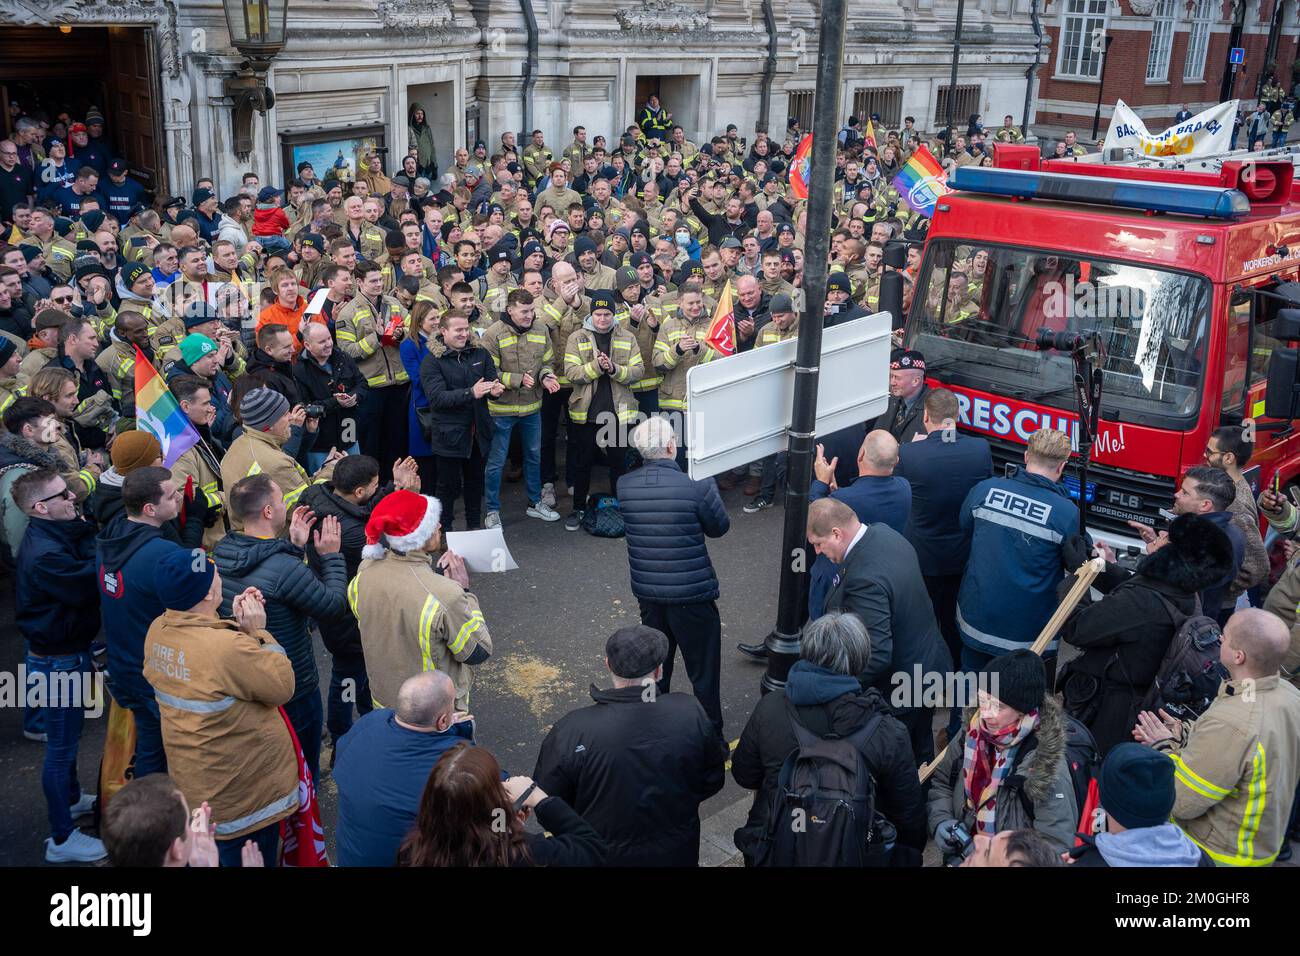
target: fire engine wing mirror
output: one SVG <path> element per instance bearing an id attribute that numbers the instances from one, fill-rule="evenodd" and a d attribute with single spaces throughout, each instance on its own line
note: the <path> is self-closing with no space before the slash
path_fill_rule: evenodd
<path id="1" fill-rule="evenodd" d="M 1270 357 L 1266 388 L 1264 417 L 1288 421 L 1300 418 L 1300 352 L 1293 348 L 1275 348 Z M 1281 310 L 1286 312 L 1295 310 Z"/>
<path id="2" fill-rule="evenodd" d="M 906 268 L 907 262 L 907 242 L 903 240 L 894 240 L 890 239 L 886 244 L 883 254 L 883 261 L 885 265 L 893 269 L 901 270 Z"/>
<path id="3" fill-rule="evenodd" d="M 1300 307 L 1300 282 L 1279 282 L 1267 290 L 1277 297 L 1282 299 L 1295 306 Z"/>
<path id="4" fill-rule="evenodd" d="M 904 327 L 906 318 L 903 311 L 903 304 L 904 282 L 902 274 L 896 271 L 887 271 L 881 275 L 879 290 L 878 305 L 879 310 L 889 312 L 891 316 L 891 328 L 897 330 Z"/>

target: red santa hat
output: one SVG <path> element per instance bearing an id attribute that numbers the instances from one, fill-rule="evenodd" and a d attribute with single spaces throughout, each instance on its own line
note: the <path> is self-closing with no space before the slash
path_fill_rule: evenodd
<path id="1" fill-rule="evenodd" d="M 362 559 L 379 559 L 385 556 L 385 547 L 403 553 L 418 551 L 425 545 L 439 526 L 441 507 L 438 499 L 405 490 L 397 490 L 385 496 L 374 509 L 366 525 L 366 544 L 362 551 Z"/>

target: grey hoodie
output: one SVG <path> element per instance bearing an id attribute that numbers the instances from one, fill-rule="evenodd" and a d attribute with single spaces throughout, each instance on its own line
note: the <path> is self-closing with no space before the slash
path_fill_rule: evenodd
<path id="1" fill-rule="evenodd" d="M 1165 823 L 1158 826 L 1127 830 L 1120 833 L 1102 833 L 1093 838 L 1097 849 L 1110 867 L 1196 867 L 1201 863 L 1202 852 L 1174 823 Z"/>

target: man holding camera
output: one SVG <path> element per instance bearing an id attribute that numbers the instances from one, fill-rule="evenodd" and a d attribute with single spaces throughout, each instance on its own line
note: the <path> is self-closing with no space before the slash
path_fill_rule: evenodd
<path id="1" fill-rule="evenodd" d="M 360 454 L 356 419 L 357 409 L 366 398 L 368 390 L 365 380 L 353 359 L 336 347 L 326 325 L 310 321 L 303 328 L 303 351 L 292 370 L 306 408 L 306 416 L 320 419 L 315 445 L 307 457 L 309 470 L 316 471 L 322 466 L 330 448 L 337 448 L 349 454 Z"/>

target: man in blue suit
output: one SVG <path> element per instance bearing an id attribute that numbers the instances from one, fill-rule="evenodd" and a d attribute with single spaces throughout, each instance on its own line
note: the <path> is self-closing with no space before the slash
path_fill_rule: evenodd
<path id="1" fill-rule="evenodd" d="M 960 659 L 961 639 L 956 623 L 956 599 L 969 555 L 970 539 L 962 530 L 958 520 L 959 508 L 972 488 L 992 475 L 992 455 L 986 439 L 957 433 L 955 425 L 958 417 L 958 399 L 951 390 L 931 388 L 924 400 L 923 424 L 924 437 L 901 446 L 896 475 L 905 479 L 911 486 L 911 513 L 903 534 L 915 549 L 941 631 L 955 662 Z"/>

